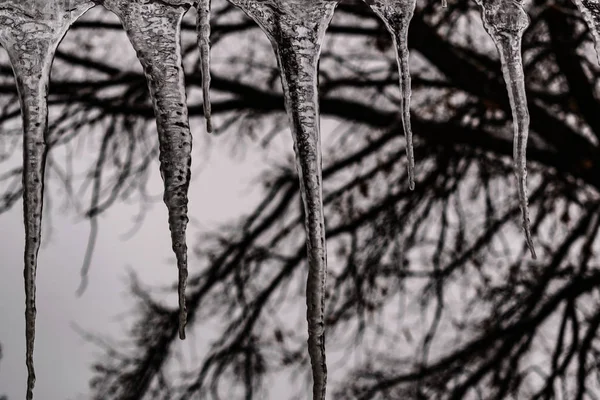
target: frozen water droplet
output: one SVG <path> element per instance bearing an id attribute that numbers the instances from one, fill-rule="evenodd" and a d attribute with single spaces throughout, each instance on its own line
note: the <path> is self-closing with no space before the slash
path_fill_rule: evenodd
<path id="1" fill-rule="evenodd" d="M 181 20 L 193 1 L 161 0 L 154 1 L 144 0 L 105 0 L 103 5 L 119 17 L 143 67 L 148 83 L 156 117 L 159 139 L 161 174 L 165 184 L 164 200 L 169 212 L 169 227 L 171 232 L 172 246 L 176 256 L 179 270 L 179 337 L 184 340 L 187 315 L 185 300 L 185 290 L 187 278 L 187 259 L 186 228 L 188 221 L 187 210 L 191 160 L 192 138 L 189 125 L 180 41 Z"/>
<path id="2" fill-rule="evenodd" d="M 584 0 L 573 0 L 579 9 L 583 16 L 591 32 L 594 39 L 596 51 L 599 62 L 600 62 L 600 4 L 598 1 Z"/>
<path id="3" fill-rule="evenodd" d="M 211 107 L 210 96 L 210 85 L 211 81 L 210 70 L 210 16 L 211 0 L 199 0 L 197 7 L 197 28 L 200 53 L 201 68 L 203 92 L 203 104 L 207 130 L 210 134 L 213 130 L 212 125 Z"/>
<path id="4" fill-rule="evenodd" d="M 24 200 L 23 204 L 25 231 L 24 273 L 26 300 L 26 361 L 28 376 L 26 400 L 32 399 L 35 382 L 35 374 L 33 358 L 35 335 L 36 303 L 36 275 L 38 255 L 41 239 L 41 227 L 43 200 L 47 121 L 48 117 L 47 102 L 47 90 L 50 78 L 51 68 L 56 49 L 72 23 L 94 4 L 89 1 L 74 1 L 66 7 L 63 0 L 5 0 L 0 5 L 0 43 L 8 52 L 15 76 L 22 110 L 24 138 L 23 180 Z"/>
<path id="5" fill-rule="evenodd" d="M 395 45 L 396 55 L 399 71 L 402 105 L 402 117 L 403 127 L 406 139 L 406 148 L 408 163 L 409 189 L 414 190 L 414 157 L 412 133 L 410 119 L 410 111 L 411 81 L 409 69 L 409 54 L 407 42 L 409 25 L 415 11 L 416 0 L 364 0 L 384 23 L 388 30 L 391 34 Z"/>
<path id="6" fill-rule="evenodd" d="M 326 29 L 329 24 L 338 1 L 314 0 L 274 0 L 270 1 L 248 0 L 229 0 L 256 21 L 269 38 L 275 50 L 281 72 L 286 109 L 288 113 L 295 145 L 298 172 L 302 197 L 304 202 L 309 270 L 307 284 L 307 315 L 309 335 L 308 344 L 314 381 L 313 396 L 315 400 L 325 400 L 327 372 L 325 353 L 324 320 L 324 297 L 326 273 L 326 249 L 322 192 L 322 169 L 317 82 L 317 66 Z"/>
<path id="7" fill-rule="evenodd" d="M 482 15 L 485 28 L 496 44 L 500 57 L 504 78 L 506 83 L 513 116 L 514 138 L 514 149 L 513 153 L 515 172 L 518 183 L 518 192 L 527 244 L 534 260 L 536 256 L 531 236 L 529 214 L 527 200 L 527 190 L 526 149 L 529 126 L 529 117 L 521 55 L 521 41 L 523 32 L 529 24 L 529 17 L 522 7 L 521 1 L 515 0 L 476 0 L 482 8 Z"/>

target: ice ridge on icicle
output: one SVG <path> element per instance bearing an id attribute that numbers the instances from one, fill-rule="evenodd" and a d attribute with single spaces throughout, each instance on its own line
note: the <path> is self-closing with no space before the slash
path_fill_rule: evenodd
<path id="1" fill-rule="evenodd" d="M 26 399 L 33 399 L 33 392 L 35 384 L 35 372 L 33 358 L 35 335 L 36 303 L 36 276 L 38 255 L 41 239 L 41 228 L 46 150 L 46 137 L 48 117 L 47 98 L 51 69 L 55 51 L 73 22 L 94 5 L 91 1 L 71 1 L 66 6 L 64 1 L 56 0 L 2 0 L 0 4 L 0 44 L 7 50 L 16 80 L 23 120 L 24 143 L 23 160 L 23 201 L 25 233 L 24 271 L 26 306 L 26 362 L 28 373 Z"/>
<path id="2" fill-rule="evenodd" d="M 259 25 L 269 38 L 275 51 L 280 69 L 286 109 L 289 117 L 294 143 L 301 193 L 304 204 L 308 260 L 307 299 L 308 345 L 312 368 L 313 382 L 313 400 L 325 400 L 327 373 L 325 351 L 324 320 L 324 298 L 326 274 L 326 248 L 322 192 L 322 169 L 317 82 L 317 67 L 325 32 L 331 20 L 338 1 L 314 0 L 230 0 L 230 2 L 239 7 Z"/>
<path id="3" fill-rule="evenodd" d="M 188 191 L 190 180 L 192 137 L 189 125 L 180 40 L 181 22 L 184 15 L 192 4 L 192 0 L 104 0 L 103 5 L 119 17 L 144 69 L 153 103 L 159 137 L 160 161 L 161 175 L 165 183 L 164 201 L 168 209 L 173 251 L 176 255 L 179 272 L 178 289 L 180 314 L 179 319 L 179 337 L 184 340 L 187 315 L 185 300 L 185 290 L 188 272 L 187 263 L 186 229 L 188 221 Z"/>
<path id="4" fill-rule="evenodd" d="M 410 121 L 410 111 L 411 81 L 409 69 L 409 53 L 407 44 L 409 25 L 414 13 L 416 4 L 416 0 L 364 0 L 382 21 L 392 36 L 395 47 L 399 73 L 402 107 L 402 120 L 404 132 L 406 139 L 406 148 L 408 163 L 409 189 L 414 190 L 414 155 L 412 133 Z"/>
<path id="5" fill-rule="evenodd" d="M 495 43 L 499 53 L 504 77 L 506 84 L 512 111 L 514 136 L 513 153 L 515 173 L 518 182 L 517 187 L 527 244 L 534 260 L 536 255 L 532 240 L 528 207 L 527 192 L 526 148 L 529 129 L 529 115 L 527 104 L 524 75 L 521 56 L 521 46 L 522 34 L 529 24 L 529 18 L 522 6 L 522 0 L 475 0 L 482 7 L 482 16 L 484 27 Z"/>

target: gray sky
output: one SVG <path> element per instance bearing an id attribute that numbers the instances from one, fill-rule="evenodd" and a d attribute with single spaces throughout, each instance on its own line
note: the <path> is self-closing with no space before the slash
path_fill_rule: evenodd
<path id="1" fill-rule="evenodd" d="M 138 272 L 143 283 L 149 284 L 174 283 L 177 275 L 175 262 L 171 249 L 166 207 L 160 202 L 153 204 L 140 230 L 128 242 L 121 239 L 132 227 L 138 207 L 120 202 L 99 217 L 100 229 L 91 267 L 89 285 L 81 299 L 74 294 L 79 284 L 79 270 L 83 260 L 89 232 L 89 223 L 81 218 L 74 210 L 63 212 L 64 198 L 59 192 L 60 187 L 55 183 L 51 185 L 50 202 L 46 202 L 45 226 L 37 276 L 37 334 L 35 348 L 35 358 L 37 378 L 36 397 L 50 400 L 86 398 L 91 363 L 100 350 L 81 339 L 71 326 L 72 322 L 89 332 L 118 335 L 127 325 L 118 321 L 117 316 L 130 309 L 132 303 L 126 295 L 127 266 Z M 208 139 L 203 127 L 193 123 L 192 128 L 195 134 L 194 180 L 190 190 L 190 216 L 192 220 L 188 229 L 188 246 L 195 246 L 197 234 L 231 220 L 249 209 L 258 199 L 261 192 L 248 186 L 263 164 L 256 151 L 248 151 L 243 160 L 233 160 L 225 145 L 227 137 Z M 22 220 L 22 206 L 20 201 L 11 211 L 0 215 L 0 246 L 2 277 L 0 281 L 0 337 L 4 356 L 0 364 L 0 394 L 7 394 L 10 400 L 24 398 L 26 381 L 24 327 L 23 255 L 24 231 Z M 162 186 L 156 161 L 149 189 L 151 194 L 162 195 Z M 202 170 L 197 170 L 206 154 L 199 149 L 206 144 L 206 139 L 211 141 L 211 156 Z M 190 273 L 194 272 L 193 259 L 190 265 Z M 192 337 L 189 344 L 200 342 Z"/>

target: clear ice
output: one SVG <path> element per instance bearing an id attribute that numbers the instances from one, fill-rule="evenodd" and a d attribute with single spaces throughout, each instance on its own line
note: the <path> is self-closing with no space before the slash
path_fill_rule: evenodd
<path id="1" fill-rule="evenodd" d="M 411 81 L 409 69 L 409 54 L 407 42 L 409 25 L 414 13 L 416 4 L 416 0 L 364 0 L 383 22 L 390 33 L 394 42 L 399 72 L 402 106 L 402 120 L 404 132 L 406 139 L 406 148 L 408 163 L 409 189 L 414 190 L 414 157 L 412 133 L 410 119 L 410 111 Z"/>
<path id="2" fill-rule="evenodd" d="M 197 6 L 197 30 L 200 53 L 201 69 L 203 93 L 203 106 L 207 132 L 211 133 L 213 129 L 212 124 L 210 90 L 211 77 L 210 72 L 210 18 L 211 0 L 199 0 Z"/>
<path id="3" fill-rule="evenodd" d="M 574 2 L 582 14 L 591 32 L 594 39 L 596 50 L 597 56 L 600 63 L 600 5 L 597 1 L 583 0 L 574 0 Z"/>
<path id="4" fill-rule="evenodd" d="M 179 271 L 178 290 L 180 314 L 179 319 L 179 337 L 184 340 L 187 315 L 185 299 L 185 290 L 188 272 L 187 265 L 186 227 L 188 222 L 187 210 L 190 176 L 192 137 L 189 125 L 181 50 L 180 37 L 182 18 L 192 4 L 192 0 L 104 0 L 103 5 L 119 17 L 143 67 L 152 99 L 156 118 L 159 138 L 161 176 L 165 184 L 164 200 L 169 211 L 169 227 L 171 232 L 172 246 L 176 256 Z"/>
<path id="5" fill-rule="evenodd" d="M 281 75 L 286 109 L 289 117 L 294 143 L 301 191 L 305 212 L 305 226 L 307 234 L 307 248 L 309 269 L 307 283 L 307 297 L 308 345 L 312 367 L 313 383 L 313 400 L 325 400 L 327 374 L 325 350 L 324 321 L 324 294 L 327 269 L 326 262 L 326 248 L 322 191 L 322 169 L 317 81 L 318 65 L 322 42 L 338 1 L 312 0 L 230 0 L 230 2 L 241 8 L 246 14 L 256 21 L 269 38 L 276 53 Z"/>
<path id="6" fill-rule="evenodd" d="M 0 4 L 0 44 L 7 50 L 14 72 L 22 111 L 24 138 L 23 180 L 24 200 L 23 204 L 25 232 L 24 273 L 26 300 L 26 363 L 28 374 L 26 399 L 32 399 L 35 382 L 35 374 L 33 358 L 35 335 L 36 303 L 36 276 L 38 253 L 40 247 L 46 149 L 46 138 L 48 115 L 47 102 L 48 86 L 55 52 L 71 24 L 94 4 L 88 1 L 29 0 L 2 0 Z"/>
<path id="7" fill-rule="evenodd" d="M 527 243 L 533 259 L 536 259 L 536 253 L 532 242 L 527 197 L 527 190 L 526 149 L 530 119 L 528 111 L 524 77 L 521 55 L 521 44 L 522 34 L 529 24 L 529 18 L 522 6 L 522 0 L 476 0 L 482 9 L 482 17 L 485 29 L 494 41 L 499 53 L 504 77 L 507 87 L 513 118 L 514 142 L 513 153 L 515 173 L 518 183 L 518 193 Z"/>

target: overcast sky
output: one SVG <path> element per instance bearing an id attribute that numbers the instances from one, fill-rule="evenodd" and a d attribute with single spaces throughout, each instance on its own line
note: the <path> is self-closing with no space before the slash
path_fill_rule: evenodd
<path id="1" fill-rule="evenodd" d="M 130 309 L 132 303 L 126 295 L 127 266 L 136 271 L 145 284 L 175 283 L 177 274 L 175 261 L 171 248 L 166 209 L 161 200 L 152 205 L 141 228 L 131 239 L 125 241 L 121 238 L 134 226 L 133 219 L 139 209 L 135 206 L 118 203 L 99 217 L 100 229 L 91 267 L 89 285 L 84 295 L 77 299 L 75 292 L 79 284 L 79 270 L 83 260 L 90 227 L 74 210 L 63 210 L 64 198 L 58 192 L 59 187 L 56 182 L 49 187 L 55 191 L 49 194 L 44 217 L 45 228 L 37 276 L 37 334 L 35 348 L 35 360 L 37 376 L 36 393 L 40 399 L 73 399 L 86 398 L 91 362 L 100 350 L 82 340 L 72 327 L 72 322 L 90 332 L 117 335 L 126 326 L 117 319 L 118 315 Z M 233 159 L 225 144 L 228 139 L 224 137 L 211 140 L 211 158 L 202 165 L 200 146 L 206 146 L 206 136 L 198 140 L 198 135 L 206 135 L 202 126 L 193 126 L 195 133 L 194 179 L 190 192 L 190 224 L 188 230 L 188 246 L 195 246 L 197 234 L 232 220 L 246 211 L 258 200 L 260 193 L 248 185 L 265 164 L 255 152 L 249 151 L 243 159 Z M 20 201 L 11 211 L 0 215 L 0 266 L 2 273 L 0 284 L 0 339 L 3 349 L 3 358 L 0 362 L 0 394 L 7 394 L 10 400 L 23 399 L 26 382 L 24 324 L 23 251 L 24 231 L 22 220 L 22 205 Z M 149 191 L 161 198 L 162 186 L 156 161 Z M 193 259 L 190 265 L 190 274 L 194 273 Z"/>

